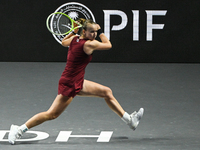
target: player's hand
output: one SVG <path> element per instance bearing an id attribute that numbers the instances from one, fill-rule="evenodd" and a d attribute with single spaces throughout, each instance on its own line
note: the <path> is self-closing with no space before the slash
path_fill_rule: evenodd
<path id="1" fill-rule="evenodd" d="M 79 29 L 80 28 L 78 28 L 74 30 L 74 33 L 78 33 Z M 77 27 L 78 25 L 78 24 L 73 22 L 74 27 Z M 79 22 L 78 21 L 78 23 L 79 23 Z"/>
<path id="2" fill-rule="evenodd" d="M 100 25 L 98 24 L 96 24 L 97 28 L 97 30 L 101 29 Z"/>

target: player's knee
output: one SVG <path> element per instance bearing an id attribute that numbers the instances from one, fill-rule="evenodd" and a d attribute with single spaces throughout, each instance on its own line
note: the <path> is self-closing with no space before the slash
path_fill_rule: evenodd
<path id="1" fill-rule="evenodd" d="M 53 113 L 47 113 L 47 117 L 48 119 L 46 120 L 53 120 L 59 117 L 59 114 Z"/>
<path id="2" fill-rule="evenodd" d="M 113 96 L 112 91 L 109 87 L 105 87 L 104 91 L 106 99 L 107 98 L 111 98 Z"/>

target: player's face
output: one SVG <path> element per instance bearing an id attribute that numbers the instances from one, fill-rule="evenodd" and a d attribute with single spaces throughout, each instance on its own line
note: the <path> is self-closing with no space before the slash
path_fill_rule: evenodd
<path id="1" fill-rule="evenodd" d="M 87 29 L 85 32 L 85 38 L 86 38 L 90 40 L 94 40 L 96 38 L 97 34 L 97 25 L 95 24 L 88 24 Z"/>

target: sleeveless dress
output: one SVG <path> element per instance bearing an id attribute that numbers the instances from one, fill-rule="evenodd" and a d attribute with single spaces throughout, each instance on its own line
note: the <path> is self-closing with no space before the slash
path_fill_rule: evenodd
<path id="1" fill-rule="evenodd" d="M 86 67 L 91 60 L 92 59 L 92 55 L 88 55 L 83 51 L 83 47 L 85 43 L 88 40 L 83 39 L 79 39 L 79 37 L 77 36 L 73 38 L 72 42 L 71 42 L 68 50 L 67 61 L 65 69 L 63 72 L 59 81 L 58 90 L 58 94 L 62 94 L 64 96 L 71 97 L 75 97 L 77 93 L 79 93 L 83 87 L 84 78 L 85 70 Z"/>

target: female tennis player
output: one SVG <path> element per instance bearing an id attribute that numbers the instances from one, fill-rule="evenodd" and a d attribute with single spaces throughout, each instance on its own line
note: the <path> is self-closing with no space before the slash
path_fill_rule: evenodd
<path id="1" fill-rule="evenodd" d="M 113 95 L 110 88 L 94 82 L 84 79 L 84 75 L 87 64 L 91 61 L 93 52 L 96 50 L 109 50 L 112 46 L 109 40 L 101 30 L 100 26 L 91 20 L 83 20 L 79 20 L 82 25 L 82 31 L 80 36 L 75 34 L 78 32 L 78 29 L 71 33 L 66 36 L 62 41 L 62 45 L 65 47 L 69 47 L 66 66 L 63 72 L 59 81 L 58 94 L 50 108 L 46 112 L 42 112 L 37 114 L 31 118 L 24 124 L 20 126 L 15 125 L 11 125 L 10 131 L 8 139 L 9 139 L 9 143 L 14 144 L 16 140 L 20 138 L 25 132 L 34 127 L 44 122 L 49 120 L 56 119 L 66 108 L 70 104 L 72 100 L 76 95 L 81 96 L 91 96 L 104 98 L 108 106 L 132 129 L 135 130 L 139 123 L 139 122 L 143 115 L 145 109 L 140 108 L 138 112 L 135 112 L 130 115 L 126 112 L 123 109 Z M 98 36 L 101 40 L 101 42 L 94 39 Z"/>

